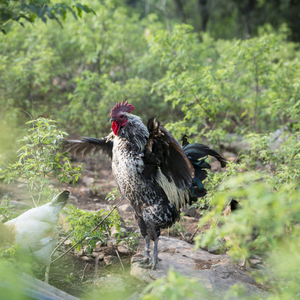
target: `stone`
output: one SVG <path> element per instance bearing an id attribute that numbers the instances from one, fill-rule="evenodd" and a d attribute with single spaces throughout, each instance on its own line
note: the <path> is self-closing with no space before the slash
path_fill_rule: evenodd
<path id="1" fill-rule="evenodd" d="M 114 239 L 109 239 L 109 241 L 108 239 L 106 243 L 108 247 L 116 247 L 117 245 L 117 241 Z"/>
<path id="2" fill-rule="evenodd" d="M 82 248 L 78 251 L 76 247 L 74 250 L 74 254 L 77 256 L 83 256 L 84 254 L 84 249 Z"/>
<path id="3" fill-rule="evenodd" d="M 99 240 L 96 244 L 96 248 L 92 251 L 97 252 L 98 252 L 102 251 L 102 247 L 106 245 L 104 244 L 100 241 Z"/>
<path id="4" fill-rule="evenodd" d="M 83 196 L 87 196 L 91 195 L 91 189 L 87 188 L 82 188 L 81 187 L 80 192 Z"/>
<path id="5" fill-rule="evenodd" d="M 132 250 L 127 246 L 123 245 L 119 245 L 118 248 L 117 247 L 119 253 L 124 254 L 130 255 L 132 252 Z"/>
<path id="6" fill-rule="evenodd" d="M 74 254 L 78 256 L 90 255 L 89 250 L 88 252 L 87 246 L 82 247 L 78 252 L 77 248 L 74 249 Z"/>
<path id="7" fill-rule="evenodd" d="M 86 186 L 90 186 L 91 185 L 95 182 L 94 178 L 85 176 L 83 178 L 82 176 L 82 181 Z"/>
<path id="8" fill-rule="evenodd" d="M 184 241 L 169 237 L 161 236 L 159 243 L 159 258 L 162 260 L 158 262 L 157 270 L 142 269 L 137 261 L 138 256 L 136 255 L 132 258 L 131 275 L 142 281 L 149 283 L 159 278 L 166 277 L 168 272 L 171 267 L 177 272 L 185 276 L 198 280 L 202 287 L 206 289 L 208 298 L 204 297 L 203 299 L 224 299 L 226 294 L 232 285 L 237 284 L 242 284 L 245 288 L 245 298 L 252 296 L 263 298 L 269 295 L 264 291 L 258 288 L 254 280 L 244 271 L 240 269 L 230 261 L 229 256 L 224 254 L 219 255 L 215 255 L 201 249 L 194 250 L 194 246 Z"/>
<path id="9" fill-rule="evenodd" d="M 131 205 L 127 204 L 124 204 L 120 206 L 119 205 L 118 210 L 121 212 L 133 212 L 133 209 Z"/>
<path id="10" fill-rule="evenodd" d="M 100 261 L 104 259 L 105 254 L 100 252 L 92 252 L 91 256 L 99 260 Z"/>
<path id="11" fill-rule="evenodd" d="M 138 261 L 142 259 L 145 257 L 141 254 L 140 253 L 133 255 L 131 258 L 131 264 L 133 264 L 137 262 L 140 262 Z"/>
<path id="12" fill-rule="evenodd" d="M 136 278 L 141 281 L 148 283 L 150 283 L 154 280 L 150 275 L 150 273 L 148 269 L 146 269 L 139 267 L 139 262 L 136 262 L 132 264 L 131 268 L 130 275 Z M 164 274 L 165 273 L 161 272 L 161 276 L 164 276 Z"/>
<path id="13" fill-rule="evenodd" d="M 111 211 L 112 207 L 110 205 L 104 204 L 96 203 L 97 209 L 97 211 L 104 210 L 109 211 L 107 212 Z"/>
<path id="14" fill-rule="evenodd" d="M 197 214 L 197 209 L 194 207 L 186 207 L 181 210 L 185 213 L 184 216 L 191 217 L 196 217 L 198 213 Z"/>
<path id="15" fill-rule="evenodd" d="M 69 196 L 69 201 L 72 202 L 78 203 L 78 198 L 76 196 L 72 195 Z"/>
<path id="16" fill-rule="evenodd" d="M 213 245 L 208 247 L 208 252 L 212 254 L 225 254 L 226 252 L 226 248 L 224 246 L 225 244 L 221 242 L 220 241 L 217 245 L 213 246 Z"/>
<path id="17" fill-rule="evenodd" d="M 93 262 L 93 258 L 89 256 L 83 256 L 82 255 L 81 260 L 88 262 Z"/>
<path id="18" fill-rule="evenodd" d="M 68 246 L 72 244 L 72 241 L 69 239 L 68 239 L 64 241 L 64 244 Z"/>
<path id="19" fill-rule="evenodd" d="M 104 259 L 105 264 L 108 265 L 117 264 L 115 263 L 119 262 L 118 258 L 116 256 L 108 255 L 110 256 L 105 256 Z"/>
<path id="20" fill-rule="evenodd" d="M 121 226 L 119 230 L 116 229 L 114 225 L 111 229 L 111 236 L 113 236 L 118 233 L 122 233 L 126 234 L 127 232 L 126 228 Z"/>

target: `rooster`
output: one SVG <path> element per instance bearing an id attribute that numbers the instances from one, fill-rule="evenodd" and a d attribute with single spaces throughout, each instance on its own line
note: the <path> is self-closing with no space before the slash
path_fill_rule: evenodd
<path id="1" fill-rule="evenodd" d="M 34 259 L 40 264 L 44 266 L 50 265 L 52 252 L 58 243 L 58 235 L 57 224 L 59 219 L 58 214 L 65 205 L 69 198 L 70 192 L 65 190 L 53 198 L 52 201 L 42 206 L 30 209 L 19 216 L 3 224 L 0 222 L 0 246 L 7 244 L 13 245 L 16 244 L 26 253 L 33 256 Z"/>
<path id="2" fill-rule="evenodd" d="M 80 153 L 85 154 L 99 150 L 108 154 L 112 161 L 112 170 L 122 197 L 129 200 L 133 208 L 138 225 L 146 243 L 145 250 L 145 258 L 140 267 L 156 269 L 158 261 L 158 253 L 157 246 L 161 228 L 168 228 L 179 219 L 181 208 L 195 200 L 200 196 L 204 196 L 206 192 L 202 182 L 206 177 L 206 169 L 211 167 L 205 160 L 207 155 L 213 155 L 220 163 L 223 168 L 226 164 L 226 160 L 215 151 L 202 144 L 189 144 L 184 138 L 183 149 L 173 136 L 159 122 L 156 118 L 151 118 L 148 122 L 146 127 L 138 116 L 132 114 L 134 106 L 123 101 L 116 104 L 111 111 L 112 133 L 101 139 L 90 138 L 86 137 L 81 140 L 69 140 L 64 142 L 64 150 L 75 154 Z M 154 241 L 153 256 L 150 256 L 150 240 Z"/>

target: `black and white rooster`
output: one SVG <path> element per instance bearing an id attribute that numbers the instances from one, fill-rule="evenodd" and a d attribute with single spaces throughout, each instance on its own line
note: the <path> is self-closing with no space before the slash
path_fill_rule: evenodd
<path id="1" fill-rule="evenodd" d="M 112 171 L 122 196 L 129 200 L 134 209 L 136 218 L 141 232 L 146 242 L 145 252 L 146 256 L 143 266 L 155 269 L 158 261 L 158 255 L 157 246 L 161 228 L 168 228 L 178 220 L 180 215 L 180 209 L 200 197 L 207 194 L 202 182 L 206 177 L 206 169 L 211 167 L 205 160 L 207 155 L 214 156 L 220 163 L 223 168 L 227 162 L 217 152 L 202 144 L 189 144 L 184 137 L 183 148 L 168 131 L 154 118 L 149 119 L 146 127 L 138 116 L 131 114 L 134 109 L 133 105 L 123 101 L 116 104 L 111 111 L 112 133 L 103 139 L 87 138 L 66 141 L 64 146 L 67 151 L 76 154 L 80 152 L 84 154 L 93 151 L 100 150 L 108 154 L 112 161 Z M 150 257 L 150 240 L 154 241 L 153 258 Z"/>

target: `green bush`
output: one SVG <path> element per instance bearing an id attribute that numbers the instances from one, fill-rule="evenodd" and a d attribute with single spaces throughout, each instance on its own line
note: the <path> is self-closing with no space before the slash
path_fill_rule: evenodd
<path id="1" fill-rule="evenodd" d="M 88 250 L 91 251 L 91 247 L 96 248 L 96 244 L 99 240 L 102 244 L 106 244 L 107 239 L 111 236 L 111 231 L 113 227 L 118 231 L 120 231 L 120 226 L 121 224 L 120 217 L 117 211 L 113 211 L 113 212 L 108 218 L 104 220 L 104 219 L 108 213 L 106 210 L 103 210 L 91 212 L 82 210 L 71 206 L 68 211 L 68 215 L 66 219 L 69 225 L 69 228 L 72 232 L 71 239 L 74 244 L 83 239 L 87 238 L 85 242 L 79 244 L 77 248 L 79 251 L 84 243 L 88 246 Z M 92 231 L 102 220 L 103 222 L 97 230 Z"/>
<path id="2" fill-rule="evenodd" d="M 60 141 L 68 134 L 57 129 L 54 121 L 43 118 L 26 122 L 30 127 L 26 136 L 20 141 L 23 145 L 18 151 L 19 160 L 0 169 L 0 173 L 4 179 L 8 184 L 12 181 L 19 181 L 24 182 L 27 186 L 31 197 L 35 205 L 39 205 L 41 200 L 51 201 L 52 197 L 57 191 L 53 187 L 53 183 L 67 183 L 71 182 L 75 183 L 81 175 L 81 166 L 72 168 L 70 159 L 67 153 L 61 152 L 61 148 Z"/>

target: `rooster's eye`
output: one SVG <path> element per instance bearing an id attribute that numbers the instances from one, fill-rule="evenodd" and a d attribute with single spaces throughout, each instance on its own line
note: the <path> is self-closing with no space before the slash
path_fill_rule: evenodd
<path id="1" fill-rule="evenodd" d="M 120 118 L 124 118 L 124 115 L 121 115 Z"/>

